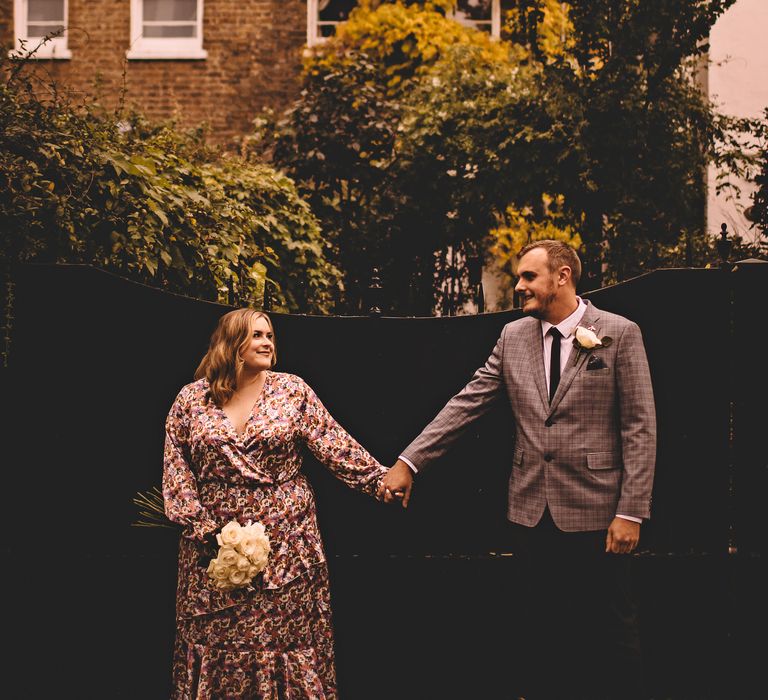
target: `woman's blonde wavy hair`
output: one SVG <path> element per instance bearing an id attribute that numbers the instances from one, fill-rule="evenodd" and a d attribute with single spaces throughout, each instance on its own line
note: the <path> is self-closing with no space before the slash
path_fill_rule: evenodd
<path id="1" fill-rule="evenodd" d="M 211 337 L 208 351 L 202 359 L 194 375 L 195 380 L 206 378 L 209 382 L 211 398 L 217 406 L 221 407 L 231 398 L 237 387 L 244 364 L 239 354 L 246 348 L 251 336 L 253 318 L 264 318 L 273 334 L 273 346 L 275 342 L 273 325 L 268 315 L 253 309 L 247 308 L 229 312 L 220 318 L 218 324 Z M 271 366 L 275 365 L 277 357 L 275 344 Z"/>

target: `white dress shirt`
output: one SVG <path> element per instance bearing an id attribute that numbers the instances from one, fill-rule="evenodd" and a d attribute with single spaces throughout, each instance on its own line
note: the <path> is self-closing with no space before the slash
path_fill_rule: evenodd
<path id="1" fill-rule="evenodd" d="M 560 352 L 560 357 L 561 377 L 572 350 L 575 330 L 579 324 L 587 308 L 585 303 L 578 297 L 578 305 L 575 311 L 565 319 L 555 326 L 547 321 L 540 321 L 543 338 L 545 378 L 546 378 L 545 386 L 549 388 L 550 378 L 550 362 L 553 339 L 548 333 L 552 327 L 556 327 L 562 336 Z"/>

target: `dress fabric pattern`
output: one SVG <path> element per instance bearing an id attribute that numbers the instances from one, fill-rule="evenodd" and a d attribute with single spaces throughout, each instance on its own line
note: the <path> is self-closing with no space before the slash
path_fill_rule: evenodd
<path id="1" fill-rule="evenodd" d="M 336 699 L 332 628 L 326 560 L 316 518 L 314 493 L 301 471 L 305 446 L 345 484 L 373 497 L 386 470 L 333 419 L 309 386 L 297 376 L 271 371 L 241 435 L 237 432 L 223 411 L 210 400 L 208 381 L 204 378 L 182 388 L 167 417 L 163 480 L 163 492 L 167 517 L 183 526 L 180 542 L 176 611 L 177 633 L 173 667 L 174 700 L 233 698 L 303 698 Z M 208 559 L 202 538 L 234 519 L 243 524 L 250 520 L 264 524 L 272 549 L 266 569 L 254 580 L 252 589 L 217 591 L 205 572 Z"/>

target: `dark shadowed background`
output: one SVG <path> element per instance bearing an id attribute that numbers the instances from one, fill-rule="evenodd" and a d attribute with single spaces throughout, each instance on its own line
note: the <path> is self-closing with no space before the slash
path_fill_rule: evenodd
<path id="1" fill-rule="evenodd" d="M 218 317 L 230 308 L 168 294 L 84 266 L 26 266 L 15 271 L 6 301 L 10 330 L 1 378 L 4 506 L 1 510 L 5 566 L 2 584 L 5 647 L 3 685 L 8 697 L 163 698 L 169 695 L 174 616 L 176 535 L 168 531 L 132 528 L 135 492 L 160 484 L 165 416 L 179 388 L 190 381 Z M 661 270 L 588 296 L 596 306 L 633 318 L 643 331 L 652 372 L 659 420 L 659 446 L 652 519 L 645 527 L 636 561 L 649 689 L 658 698 L 752 697 L 765 684 L 761 668 L 766 644 L 749 642 L 750 633 L 764 632 L 766 578 L 762 568 L 765 554 L 766 431 L 763 307 L 768 278 L 763 267 L 745 265 L 730 273 L 720 270 Z M 468 433 L 447 458 L 419 477 L 409 511 L 387 507 L 345 488 L 308 455 L 305 468 L 317 493 L 320 524 L 329 557 L 337 643 L 337 661 L 341 699 L 458 697 L 503 698 L 514 667 L 516 595 L 515 558 L 505 542 L 505 493 L 515 429 L 502 405 Z M 306 379 L 339 422 L 387 465 L 487 358 L 504 324 L 520 317 L 513 312 L 449 318 L 314 317 L 273 314 L 281 370 Z"/>

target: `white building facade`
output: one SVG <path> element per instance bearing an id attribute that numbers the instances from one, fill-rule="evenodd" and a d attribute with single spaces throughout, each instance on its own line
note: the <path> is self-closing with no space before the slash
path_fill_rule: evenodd
<path id="1" fill-rule="evenodd" d="M 718 19 L 710 34 L 709 63 L 705 83 L 710 100 L 724 113 L 739 117 L 760 118 L 768 105 L 768 0 L 739 0 Z M 712 234 L 719 234 L 721 224 L 726 223 L 730 234 L 738 234 L 748 242 L 755 241 L 759 234 L 743 213 L 752 203 L 751 195 L 756 189 L 752 183 L 735 181 L 742 188 L 739 199 L 730 199 L 725 195 L 718 196 L 716 192 L 716 173 L 711 166 L 708 176 L 707 229 Z"/>

